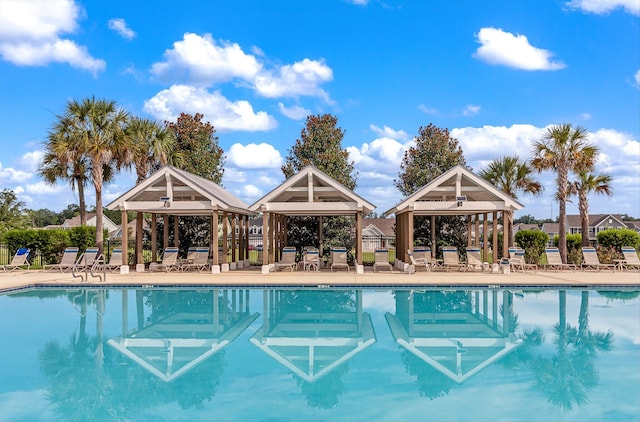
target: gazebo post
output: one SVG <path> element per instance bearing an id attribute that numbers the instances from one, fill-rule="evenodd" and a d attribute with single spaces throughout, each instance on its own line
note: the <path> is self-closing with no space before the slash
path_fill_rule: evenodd
<path id="1" fill-rule="evenodd" d="M 467 245 L 472 245 L 472 217 L 471 215 L 467 215 Z"/>
<path id="2" fill-rule="evenodd" d="M 128 258 L 128 232 L 126 228 L 128 224 L 128 218 L 127 213 L 124 207 L 121 210 L 121 225 L 125 228 L 122 232 L 122 243 L 121 247 L 122 251 L 122 260 L 120 270 L 120 274 L 125 274 L 129 273 Z"/>
<path id="3" fill-rule="evenodd" d="M 483 215 L 483 262 L 488 262 L 488 214 L 486 211 Z"/>
<path id="4" fill-rule="evenodd" d="M 174 245 L 175 247 L 179 247 L 180 243 L 179 234 L 179 215 L 174 215 Z"/>
<path id="5" fill-rule="evenodd" d="M 474 246 L 479 247 L 480 245 L 480 213 L 479 215 L 478 213 L 474 215 L 475 221 L 475 241 L 473 245 Z"/>
<path id="6" fill-rule="evenodd" d="M 437 255 L 436 254 L 436 232 L 435 234 L 436 228 L 436 217 L 435 215 L 431 215 L 430 227 L 431 231 L 431 247 L 432 259 L 435 259 Z"/>
<path id="7" fill-rule="evenodd" d="M 156 263 L 157 259 L 157 214 L 152 212 L 151 217 L 152 221 L 151 222 L 151 261 Z"/>
<path id="8" fill-rule="evenodd" d="M 211 223 L 211 245 L 213 262 L 212 265 L 212 272 L 216 273 L 220 271 L 220 260 L 218 244 L 219 243 L 218 234 L 218 227 L 219 217 L 217 209 L 214 209 L 212 214 Z"/>
<path id="9" fill-rule="evenodd" d="M 143 212 L 136 212 L 136 226 L 135 249 L 135 253 L 136 257 L 135 261 L 136 265 L 136 272 L 138 270 L 137 265 L 144 264 L 142 251 L 143 245 L 142 239 L 143 235 L 142 236 L 143 228 Z M 127 226 L 122 227 L 126 230 Z"/>
<path id="10" fill-rule="evenodd" d="M 170 216 L 168 214 L 164 214 L 163 217 L 163 250 L 167 248 L 169 245 L 169 220 Z"/>
<path id="11" fill-rule="evenodd" d="M 498 235 L 497 228 L 498 216 L 498 212 L 494 210 L 492 217 L 493 231 L 492 229 L 493 237 L 492 253 L 493 257 L 493 263 L 498 263 L 499 259 L 498 258 Z"/>
<path id="12" fill-rule="evenodd" d="M 263 240 L 262 261 L 262 265 L 264 266 L 269 264 L 269 227 L 270 213 L 263 210 Z M 264 267 L 263 270 L 264 273 Z"/>
<path id="13" fill-rule="evenodd" d="M 363 214 L 361 210 L 356 213 L 356 261 L 355 265 L 362 265 L 362 251 L 363 247 L 362 242 L 362 226 Z"/>
<path id="14" fill-rule="evenodd" d="M 229 255 L 228 254 L 228 226 L 229 222 L 228 215 L 227 211 L 223 211 L 223 217 L 222 215 L 223 225 L 223 232 L 222 236 L 223 246 L 222 257 L 223 261 L 222 266 L 222 271 L 228 270 Z"/>
<path id="15" fill-rule="evenodd" d="M 414 214 L 412 210 L 407 213 L 407 223 L 408 227 L 407 232 L 407 247 L 403 248 L 402 253 L 403 259 L 403 263 L 408 261 L 407 249 L 413 250 L 414 240 Z"/>
<path id="16" fill-rule="evenodd" d="M 319 257 L 320 264 L 322 263 L 323 251 L 323 217 L 319 215 L 318 219 L 319 223 L 318 225 L 319 233 L 318 231 L 319 246 L 318 244 L 320 259 Z"/>
<path id="17" fill-rule="evenodd" d="M 231 213 L 231 249 L 232 247 L 231 254 L 231 259 L 232 263 L 237 263 L 237 251 L 236 244 L 237 240 L 236 236 L 237 220 L 237 216 L 235 213 Z"/>
<path id="18" fill-rule="evenodd" d="M 502 211 L 503 223 L 503 253 L 502 257 L 507 257 L 509 256 L 508 249 L 509 248 L 508 241 L 508 236 L 507 229 L 508 231 L 507 225 L 508 227 L 507 220 L 507 215 L 506 211 Z"/>
<path id="19" fill-rule="evenodd" d="M 267 248 L 269 260 L 269 263 L 274 263 L 276 260 L 276 248 L 277 248 L 275 236 L 276 226 L 275 228 L 276 222 L 276 213 L 272 212 L 269 215 L 269 226 L 268 236 L 269 234 L 268 244 L 263 246 Z"/>

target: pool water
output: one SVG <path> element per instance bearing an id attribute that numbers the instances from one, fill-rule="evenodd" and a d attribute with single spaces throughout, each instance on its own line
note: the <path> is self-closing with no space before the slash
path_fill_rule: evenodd
<path id="1" fill-rule="evenodd" d="M 155 290 L 33 290 L 0 297 L 0 421 L 74 420 L 243 421 L 636 421 L 640 420 L 640 292 L 623 291 L 393 290 L 292 290 L 264 289 Z"/>

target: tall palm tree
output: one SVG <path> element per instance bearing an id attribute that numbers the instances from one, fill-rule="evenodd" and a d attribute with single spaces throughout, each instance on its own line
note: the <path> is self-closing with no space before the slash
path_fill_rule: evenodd
<path id="1" fill-rule="evenodd" d="M 127 139 L 131 146 L 127 150 L 130 155 L 129 159 L 125 161 L 134 165 L 137 176 L 136 184 L 140 183 L 148 177 L 156 167 L 169 164 L 178 166 L 181 161 L 181 156 L 176 147 L 176 142 L 174 134 L 166 128 L 157 123 L 152 120 L 138 117 L 132 117 L 127 127 Z M 142 262 L 142 241 L 141 237 L 143 218 L 143 214 L 138 212 L 136 218 L 136 263 Z"/>
<path id="2" fill-rule="evenodd" d="M 582 246 L 590 246 L 589 237 L 589 211 L 588 194 L 592 192 L 598 194 L 612 195 L 612 190 L 610 185 L 612 181 L 612 176 L 602 173 L 596 175 L 586 169 L 582 169 L 577 174 L 577 179 L 571 182 L 569 187 L 570 193 L 574 193 L 578 195 L 579 203 L 579 209 L 581 221 L 582 235 Z"/>
<path id="3" fill-rule="evenodd" d="M 73 136 L 71 131 L 72 127 L 68 118 L 62 116 L 58 116 L 58 120 L 54 125 L 48 136 L 48 140 L 45 144 L 45 152 L 38 172 L 44 179 L 48 183 L 53 185 L 58 181 L 68 181 L 73 191 L 77 188 L 78 194 L 80 212 L 81 226 L 86 226 L 87 220 L 87 213 L 84 190 L 88 181 L 89 173 L 89 164 L 82 152 L 75 147 L 72 142 Z"/>
<path id="4" fill-rule="evenodd" d="M 540 172 L 550 170 L 556 172 L 557 189 L 556 196 L 559 203 L 559 251 L 563 263 L 567 263 L 566 228 L 566 205 L 568 194 L 569 181 L 568 177 L 570 172 L 580 168 L 588 168 L 593 166 L 598 151 L 596 147 L 587 142 L 588 134 L 587 130 L 580 126 L 574 127 L 570 124 L 550 125 L 541 139 L 533 142 L 533 157 L 530 164 Z"/>
<path id="5" fill-rule="evenodd" d="M 499 189 L 516 199 L 519 192 L 530 193 L 536 195 L 541 192 L 543 188 L 539 181 L 532 177 L 532 169 L 526 162 L 521 161 L 519 157 L 515 156 L 504 156 L 494 160 L 484 169 L 479 172 L 479 175 L 494 185 Z M 505 212 L 505 227 L 507 231 L 508 239 L 505 239 L 509 246 L 513 246 L 513 211 L 510 210 Z"/>
<path id="6" fill-rule="evenodd" d="M 68 102 L 65 117 L 69 123 L 71 133 L 70 142 L 73 148 L 81 151 L 90 164 L 91 178 L 95 189 L 96 199 L 96 245 L 102 253 L 104 240 L 103 229 L 103 209 L 102 194 L 103 184 L 110 176 L 111 171 L 122 166 L 127 155 L 126 146 L 127 146 L 125 128 L 128 121 L 128 113 L 116 105 L 115 101 L 99 99 L 92 97 L 80 101 L 72 100 Z"/>

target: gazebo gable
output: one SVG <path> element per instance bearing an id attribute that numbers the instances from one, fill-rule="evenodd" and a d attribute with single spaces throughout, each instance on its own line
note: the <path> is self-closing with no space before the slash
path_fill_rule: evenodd
<path id="1" fill-rule="evenodd" d="M 304 215 L 312 215 L 316 213 L 332 213 L 336 215 L 361 211 L 368 214 L 376 207 L 331 177 L 314 167 L 308 166 L 287 180 L 250 206 L 249 209 L 254 212 L 269 210 L 291 215 L 299 214 Z"/>
<path id="2" fill-rule="evenodd" d="M 481 211 L 516 210 L 523 209 L 523 205 L 482 178 L 462 166 L 458 165 L 452 168 L 421 188 L 391 209 L 383 214 L 387 215 L 412 210 L 417 213 L 443 213 L 466 214 Z"/>
<path id="3" fill-rule="evenodd" d="M 139 184 L 135 186 L 108 205 L 107 208 L 112 210 L 121 209 L 136 211 L 179 214 L 184 213 L 195 215 L 202 213 L 208 213 L 215 209 L 233 211 L 244 215 L 249 214 L 248 207 L 245 203 L 212 181 L 171 166 L 164 166 Z"/>

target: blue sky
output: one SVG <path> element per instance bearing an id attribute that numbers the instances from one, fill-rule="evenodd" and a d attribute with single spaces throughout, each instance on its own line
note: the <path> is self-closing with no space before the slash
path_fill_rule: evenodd
<path id="1" fill-rule="evenodd" d="M 590 196 L 591 213 L 626 213 L 640 218 L 640 0 L 401 1 L 355 0 L 291 1 L 146 1 L 0 0 L 0 188 L 13 189 L 28 208 L 59 211 L 78 199 L 68 185 L 47 186 L 36 174 L 48 132 L 69 99 L 92 97 L 112 99 L 133 115 L 173 121 L 180 112 L 201 113 L 213 124 L 226 155 L 224 186 L 250 205 L 284 180 L 279 167 L 302 130 L 307 114 L 333 113 L 346 133 L 343 141 L 358 172 L 356 191 L 384 212 L 403 198 L 392 183 L 399 173 L 401 158 L 420 128 L 431 123 L 448 130 L 461 143 L 467 163 L 477 172 L 500 155 L 515 154 L 528 160 L 532 141 L 539 139 L 547 126 L 564 122 L 584 126 L 601 151 L 596 170 L 613 176 L 613 198 Z M 542 197 L 519 196 L 525 208 L 516 215 L 531 214 L 539 218 L 557 217 L 553 173 L 539 175 L 546 189 Z M 103 190 L 106 204 L 132 186 L 135 178 L 126 171 Z M 568 213 L 578 214 L 576 201 L 568 205 Z M 88 188 L 88 201 L 93 202 L 93 187 Z"/>

